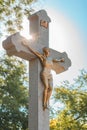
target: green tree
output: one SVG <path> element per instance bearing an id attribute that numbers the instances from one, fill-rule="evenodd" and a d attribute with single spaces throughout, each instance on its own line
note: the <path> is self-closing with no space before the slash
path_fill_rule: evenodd
<path id="1" fill-rule="evenodd" d="M 26 69 L 24 63 L 23 65 L 22 61 L 17 59 L 18 58 L 13 57 L 9 58 L 8 56 L 2 56 L 4 57 L 0 59 L 0 130 L 19 130 L 20 127 L 22 130 L 26 130 L 28 126 L 28 92 L 27 81 L 27 77 L 25 73 Z"/>
<path id="2" fill-rule="evenodd" d="M 31 5 L 32 3 L 38 1 L 36 0 L 0 0 L 0 24 L 1 28 L 0 32 L 0 36 L 2 36 L 4 32 L 4 36 L 6 31 L 10 33 L 13 33 L 17 31 L 22 29 L 22 24 L 24 15 L 25 16 L 29 16 L 29 15 L 33 10 L 31 7 Z"/>
<path id="3" fill-rule="evenodd" d="M 54 130 L 55 127 L 55 130 L 86 130 L 87 128 L 87 72 L 84 70 L 82 70 L 80 76 L 78 76 L 77 80 L 76 78 L 73 84 L 71 84 L 67 81 L 63 82 L 63 84 L 62 85 L 57 87 L 56 89 L 55 87 L 54 98 L 56 102 L 59 101 L 63 104 L 64 104 L 63 108 L 59 111 L 57 111 L 58 115 L 57 113 L 58 117 L 54 119 L 56 120 L 51 120 L 51 130 Z M 54 122 L 57 122 L 55 123 L 54 124 L 53 126 L 52 123 Z"/>

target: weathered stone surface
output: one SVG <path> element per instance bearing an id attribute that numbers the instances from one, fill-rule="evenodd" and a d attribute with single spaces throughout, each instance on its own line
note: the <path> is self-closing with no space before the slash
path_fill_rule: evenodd
<path id="1" fill-rule="evenodd" d="M 68 70 L 68 69 L 71 65 L 71 61 L 68 57 L 67 53 L 65 52 L 62 53 L 52 49 L 50 49 L 50 57 L 53 59 L 60 59 L 64 58 L 64 62 L 62 62 L 54 63 L 53 68 L 52 68 L 56 73 L 57 74 L 61 73 L 67 70 Z"/>
<path id="2" fill-rule="evenodd" d="M 22 45 L 23 42 L 29 42 L 27 43 L 31 44 L 31 41 L 30 41 L 25 38 L 19 35 L 21 34 L 18 33 L 16 33 L 10 36 L 5 40 L 3 41 L 3 45 L 4 49 L 6 49 L 8 55 L 10 56 L 14 55 L 19 57 L 22 58 L 27 59 L 25 60 L 30 60 L 34 58 L 35 58 L 35 54 L 34 56 L 27 48 Z"/>

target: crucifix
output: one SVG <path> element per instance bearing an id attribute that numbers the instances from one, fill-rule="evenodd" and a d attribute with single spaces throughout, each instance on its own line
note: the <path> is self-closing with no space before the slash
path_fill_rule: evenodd
<path id="1" fill-rule="evenodd" d="M 49 47 L 49 24 L 51 21 L 47 14 L 45 10 L 41 10 L 37 12 L 29 17 L 30 25 L 30 33 L 32 37 L 32 39 L 30 40 L 28 40 L 22 36 L 18 33 L 16 33 L 10 36 L 5 40 L 3 42 L 3 46 L 9 56 L 15 55 L 16 56 L 24 59 L 29 61 L 29 130 L 49 130 L 49 100 L 52 93 L 52 89 L 53 85 L 51 70 L 53 70 L 58 74 L 63 72 L 67 70 L 71 66 L 71 62 L 66 53 L 66 52 L 61 53 L 50 48 Z"/>

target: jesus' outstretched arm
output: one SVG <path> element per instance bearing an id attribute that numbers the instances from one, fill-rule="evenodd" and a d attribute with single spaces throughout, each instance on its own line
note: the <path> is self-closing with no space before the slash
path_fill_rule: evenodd
<path id="1" fill-rule="evenodd" d="M 23 45 L 28 48 L 29 52 L 30 51 L 39 58 L 40 58 L 41 61 L 43 56 L 43 55 L 31 48 L 28 43 L 24 42 L 22 42 L 22 46 Z"/>

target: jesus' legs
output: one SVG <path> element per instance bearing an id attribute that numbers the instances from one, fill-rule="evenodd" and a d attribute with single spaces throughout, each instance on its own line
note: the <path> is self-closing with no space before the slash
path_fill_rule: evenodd
<path id="1" fill-rule="evenodd" d="M 47 97 L 46 102 L 48 103 L 50 98 L 52 94 L 53 84 L 53 78 L 51 76 L 49 80 L 48 79 L 49 86 L 47 94 Z"/>
<path id="2" fill-rule="evenodd" d="M 44 85 L 43 98 L 43 109 L 44 111 L 47 107 L 47 100 L 48 88 L 48 78 L 46 76 L 42 75 L 41 78 L 42 81 Z"/>

